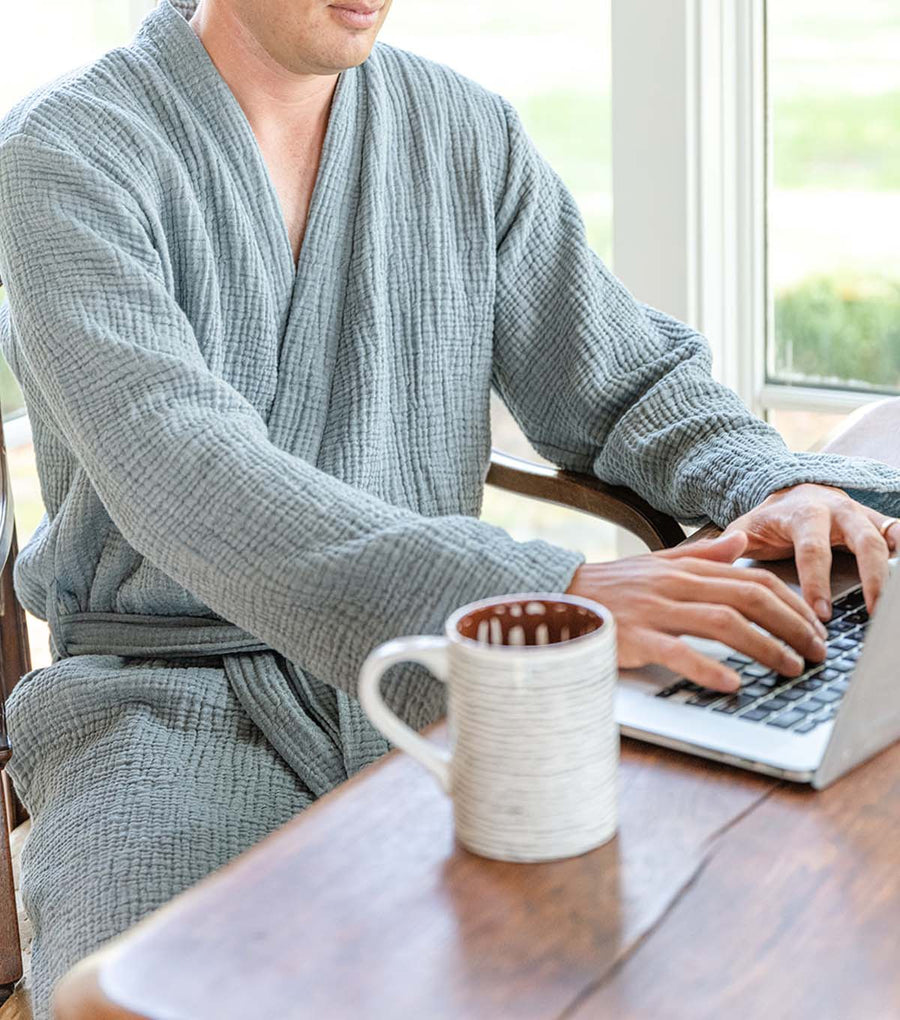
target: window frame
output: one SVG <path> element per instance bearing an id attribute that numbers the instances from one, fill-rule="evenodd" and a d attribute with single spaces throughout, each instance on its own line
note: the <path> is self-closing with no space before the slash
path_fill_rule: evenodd
<path id="1" fill-rule="evenodd" d="M 773 410 L 848 412 L 885 398 L 882 391 L 770 382 L 766 370 L 767 345 L 775 324 L 768 256 L 768 197 L 773 189 L 771 97 L 767 90 L 766 0 L 636 0 L 612 0 L 612 130 L 614 231 L 613 264 L 617 275 L 640 299 L 665 310 L 700 330 L 711 342 L 715 377 L 735 390 L 753 411 L 762 416 Z"/>

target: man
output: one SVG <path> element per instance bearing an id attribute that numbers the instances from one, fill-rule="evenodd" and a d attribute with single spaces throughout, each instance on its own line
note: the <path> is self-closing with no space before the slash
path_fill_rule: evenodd
<path id="1" fill-rule="evenodd" d="M 574 200 L 533 148 L 509 103 L 444 67 L 374 42 L 390 0 L 201 0 L 201 5 L 161 0 L 132 43 L 24 100 L 0 128 L 0 268 L 10 299 L 0 338 L 28 401 L 47 514 L 15 566 L 21 601 L 50 624 L 54 663 L 22 679 L 9 703 L 13 779 L 34 820 L 22 862 L 25 904 L 34 925 L 33 987 L 36 1015 L 44 1016 L 54 980 L 82 955 L 247 846 L 386 749 L 353 698 L 360 663 L 376 643 L 404 633 L 436 633 L 452 607 L 493 594 L 526 590 L 572 590 L 604 601 L 619 616 L 621 662 L 661 661 L 711 686 L 730 687 L 736 678 L 678 641 L 677 634 L 714 634 L 787 673 L 800 671 L 800 657 L 821 658 L 831 544 L 856 551 L 871 607 L 885 580 L 889 548 L 899 543 L 900 474 L 874 462 L 790 454 L 777 435 L 710 378 L 707 343 L 688 327 L 635 301 L 588 247 Z M 678 518 L 732 526 L 723 539 L 691 550 L 601 564 L 540 540 L 522 543 L 477 518 L 490 447 L 489 394 L 493 384 L 543 456 L 634 489 Z M 394 704 L 417 727 L 441 713 L 441 693 L 418 666 L 395 669 Z M 797 549 L 806 600 L 767 576 L 730 565 L 739 554 L 780 555 Z"/>

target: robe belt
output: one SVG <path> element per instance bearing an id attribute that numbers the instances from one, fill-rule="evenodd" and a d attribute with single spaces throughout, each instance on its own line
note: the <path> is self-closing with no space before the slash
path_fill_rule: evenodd
<path id="1" fill-rule="evenodd" d="M 104 612 L 75 612 L 58 616 L 56 642 L 61 657 L 83 654 L 115 654 L 130 657 L 184 658 L 272 651 L 268 645 L 229 621 L 216 617 L 174 616 Z"/>
<path id="2" fill-rule="evenodd" d="M 275 650 L 236 625 L 218 617 L 208 617 L 102 612 L 77 612 L 57 615 L 54 642 L 60 659 L 85 653 L 186 660 L 222 656 L 222 666 L 234 693 L 251 719 L 313 794 L 319 797 L 389 747 L 371 727 L 356 699 L 305 673 Z"/>

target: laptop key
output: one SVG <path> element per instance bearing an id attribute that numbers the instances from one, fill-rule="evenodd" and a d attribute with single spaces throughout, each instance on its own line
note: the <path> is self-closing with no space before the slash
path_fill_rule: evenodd
<path id="1" fill-rule="evenodd" d="M 834 642 L 834 647 L 845 651 L 857 648 L 857 642 L 847 637 L 844 637 Z"/>
<path id="2" fill-rule="evenodd" d="M 800 681 L 795 685 L 797 689 L 808 692 L 813 691 L 823 686 L 824 680 L 818 677 L 809 677 Z"/>
<path id="3" fill-rule="evenodd" d="M 685 688 L 686 681 L 678 681 L 657 692 L 656 697 L 663 698 L 667 698 L 677 693 L 682 692 Z"/>
<path id="4" fill-rule="evenodd" d="M 818 720 L 812 719 L 808 719 L 807 721 L 795 727 L 793 732 L 800 734 L 808 733 L 815 729 L 819 723 Z"/>
<path id="5" fill-rule="evenodd" d="M 755 683 L 741 689 L 742 693 L 750 697 L 755 698 L 763 697 L 769 694 L 769 688 L 761 684 Z"/>
<path id="6" fill-rule="evenodd" d="M 809 700 L 792 705 L 792 710 L 800 711 L 808 715 L 819 712 L 821 708 L 821 704 Z"/>
<path id="7" fill-rule="evenodd" d="M 722 697 L 721 692 L 709 691 L 692 696 L 685 704 L 694 705 L 698 705 L 704 707 L 711 704 L 715 701 Z"/>
<path id="8" fill-rule="evenodd" d="M 841 693 L 827 688 L 816 692 L 811 696 L 811 700 L 823 704 L 831 704 L 841 699 Z"/>
<path id="9" fill-rule="evenodd" d="M 742 675 L 746 677 L 760 678 L 772 676 L 774 671 L 766 667 L 759 664 L 752 664 L 742 669 Z"/>
<path id="10" fill-rule="evenodd" d="M 761 703 L 758 707 L 767 709 L 770 711 L 775 711 L 784 708 L 788 703 L 788 702 L 778 697 L 773 697 Z"/>
<path id="11" fill-rule="evenodd" d="M 720 712 L 728 714 L 732 714 L 752 704 L 756 699 L 752 697 L 746 697 L 743 693 L 729 698 L 724 702 L 714 708 L 714 711 Z"/>
<path id="12" fill-rule="evenodd" d="M 851 672 L 855 669 L 856 663 L 848 659 L 842 658 L 843 659 L 836 660 L 831 664 L 833 669 L 842 673 Z"/>
<path id="13" fill-rule="evenodd" d="M 764 688 L 768 692 L 779 685 L 779 679 L 773 675 L 773 676 L 759 678 L 754 681 L 759 686 Z"/>
<path id="14" fill-rule="evenodd" d="M 739 716 L 740 719 L 750 721 L 759 721 L 768 717 L 772 712 L 763 708 L 757 707 L 758 708 L 753 708 Z"/>
<path id="15" fill-rule="evenodd" d="M 777 691 L 777 697 L 791 701 L 797 701 L 806 697 L 806 691 L 798 690 L 795 686 Z"/>
<path id="16" fill-rule="evenodd" d="M 726 660 L 729 664 L 735 663 L 736 664 L 750 664 L 753 660 L 748 656 L 742 653 L 736 652 L 731 652 L 728 656 Z"/>
<path id="17" fill-rule="evenodd" d="M 783 713 L 768 721 L 768 725 L 775 726 L 781 728 L 787 729 L 799 722 L 807 718 L 804 714 L 795 710 L 791 710 Z"/>

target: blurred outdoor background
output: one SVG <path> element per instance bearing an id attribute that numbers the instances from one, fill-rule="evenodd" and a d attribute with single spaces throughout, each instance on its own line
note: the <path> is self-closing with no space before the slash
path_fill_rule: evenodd
<path id="1" fill-rule="evenodd" d="M 769 0 L 768 11 L 769 87 L 774 180 L 769 200 L 769 254 L 775 330 L 766 342 L 769 381 L 900 393 L 900 0 Z M 545 0 L 519 0 L 511 5 L 486 4 L 481 0 L 395 0 L 380 39 L 447 64 L 512 100 L 542 153 L 573 191 L 583 215 L 590 244 L 611 266 L 614 217 L 611 188 L 610 0 L 578 6 L 577 18 Z M 0 112 L 39 84 L 129 39 L 150 4 L 144 0 L 33 0 L 4 10 L 0 22 Z M 581 514 L 487 490 L 483 516 L 522 540 L 538 536 L 585 553 L 591 560 L 617 555 L 616 531 Z M 10 453 L 20 546 L 26 541 L 43 512 L 28 433 L 16 384 L 4 366 L 0 372 L 0 391 Z M 796 450 L 821 441 L 842 416 L 783 410 L 769 417 Z M 539 459 L 495 396 L 494 446 L 535 460 Z M 46 636 L 33 620 L 36 665 L 46 660 Z"/>

